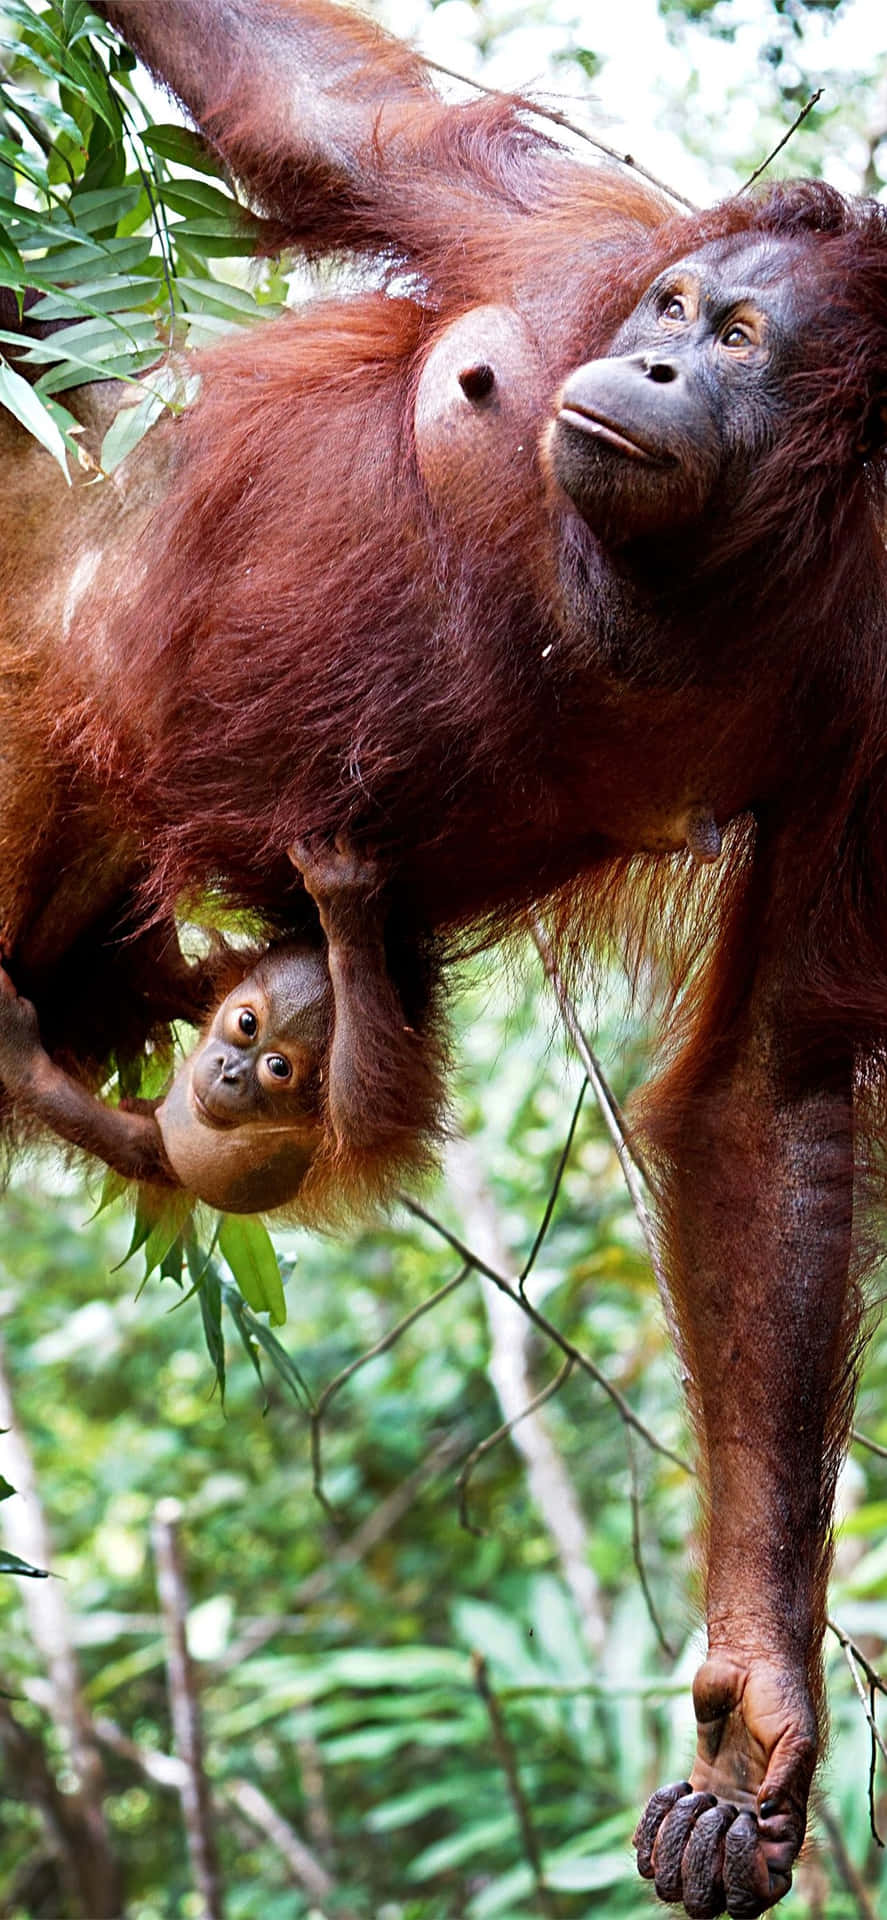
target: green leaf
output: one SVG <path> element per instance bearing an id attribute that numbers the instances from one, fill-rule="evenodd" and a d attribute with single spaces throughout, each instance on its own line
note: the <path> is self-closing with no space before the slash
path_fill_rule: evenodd
<path id="1" fill-rule="evenodd" d="M 173 1280 L 180 1289 L 183 1284 L 183 1275 L 184 1245 L 181 1233 L 170 1245 L 160 1263 L 160 1274 L 161 1278 Z"/>
<path id="2" fill-rule="evenodd" d="M 218 1245 L 248 1305 L 256 1312 L 268 1311 L 271 1326 L 282 1326 L 286 1320 L 286 1307 L 279 1265 L 268 1231 L 261 1222 L 252 1217 L 229 1214 L 223 1217 L 219 1232 Z"/>
<path id="3" fill-rule="evenodd" d="M 55 420 L 28 382 L 4 360 L 0 359 L 0 401 L 57 461 L 68 484 L 71 484 L 64 438 Z"/>
<path id="4" fill-rule="evenodd" d="M 226 1364 L 224 1339 L 221 1328 L 221 1290 L 219 1277 L 214 1266 L 206 1259 L 198 1291 L 204 1334 L 209 1355 L 213 1365 L 221 1399 L 224 1404 L 226 1386 Z M 194 1277 L 189 1249 L 188 1256 L 189 1269 Z"/>
<path id="5" fill-rule="evenodd" d="M 253 1316 L 237 1291 L 230 1283 L 223 1282 L 223 1296 L 235 1320 L 240 1316 L 253 1339 L 266 1355 L 278 1375 L 304 1410 L 310 1410 L 314 1404 L 307 1384 L 291 1356 L 264 1322 Z"/>
<path id="6" fill-rule="evenodd" d="M 471 1824 L 461 1824 L 456 1832 L 430 1844 L 411 1861 L 408 1871 L 410 1880 L 423 1880 L 448 1871 L 466 1861 L 476 1865 L 494 1849 L 498 1849 L 514 1835 L 514 1816 L 510 1810 Z"/>
<path id="7" fill-rule="evenodd" d="M 90 1219 L 95 1219 L 125 1193 L 127 1184 L 123 1176 L 112 1169 L 108 1169 L 104 1176 L 99 1200 Z"/>
<path id="8" fill-rule="evenodd" d="M 485 1884 L 479 1893 L 470 1900 L 465 1911 L 471 1920 L 492 1920 L 492 1916 L 505 1916 L 507 1920 L 511 1920 L 517 1909 L 519 1901 L 526 1896 L 532 1896 L 533 1884 L 532 1869 L 523 1863 L 508 1872 Z"/>
<path id="9" fill-rule="evenodd" d="M 44 1579 L 49 1577 L 47 1570 L 38 1568 L 0 1547 L 0 1574 L 13 1574 L 40 1579 Z"/>
<path id="10" fill-rule="evenodd" d="M 215 280 L 179 274 L 176 283 L 178 292 L 182 295 L 188 312 L 209 313 L 241 322 L 254 320 L 274 310 L 260 305 L 248 290 Z"/>
<path id="11" fill-rule="evenodd" d="M 22 281 L 26 278 L 24 264 L 18 251 L 4 228 L 0 225 L 0 262 L 5 274 Z"/>
<path id="12" fill-rule="evenodd" d="M 220 176 L 220 168 L 211 151 L 202 138 L 190 129 L 172 124 L 160 124 L 145 130 L 141 136 L 143 144 L 148 150 L 165 159 L 182 164 L 204 174 Z"/>
<path id="13" fill-rule="evenodd" d="M 140 184 L 123 183 L 115 186 L 74 192 L 68 204 L 71 217 L 80 232 L 90 234 L 105 227 L 113 226 L 139 203 L 143 190 Z"/>
<path id="14" fill-rule="evenodd" d="M 111 1271 L 119 1272 L 139 1249 L 147 1245 L 156 1224 L 154 1213 L 146 1209 L 141 1191 L 137 1189 L 136 1207 L 131 1238 L 127 1251 L 120 1262 Z"/>
<path id="15" fill-rule="evenodd" d="M 144 269 L 150 258 L 150 241 L 146 236 L 126 237 L 112 237 L 101 243 L 84 240 L 78 243 L 70 230 L 63 238 L 56 231 L 46 253 L 37 265 L 38 283 L 60 280 L 79 282 L 94 276 L 97 268 L 99 272 L 115 271 L 122 274 Z"/>
<path id="16" fill-rule="evenodd" d="M 145 383 L 141 396 L 134 405 L 123 404 L 104 437 L 101 452 L 101 466 L 106 473 L 112 472 L 134 448 L 157 418 L 166 410 L 179 411 L 195 399 L 200 386 L 200 377 L 192 373 L 186 376 L 175 365 L 166 365 L 157 369 Z"/>
<path id="17" fill-rule="evenodd" d="M 15 1494 L 16 1489 L 0 1474 L 0 1502 L 4 1501 Z"/>
<path id="18" fill-rule="evenodd" d="M 622 1882 L 625 1876 L 626 1851 L 622 1850 L 558 1861 L 548 1860 L 545 1864 L 545 1883 L 554 1890 L 566 1892 L 585 1892 L 599 1890 Z"/>
<path id="19" fill-rule="evenodd" d="M 100 454 L 100 465 L 106 474 L 112 473 L 139 443 L 151 425 L 166 409 L 167 404 L 163 396 L 151 391 L 134 405 L 122 405 L 103 439 Z"/>
<path id="20" fill-rule="evenodd" d="M 179 1275 L 181 1270 L 181 1211 L 173 1202 L 156 1219 L 144 1244 L 145 1266 L 144 1281 L 148 1279 L 155 1269 L 160 1269 L 162 1277 L 168 1277 L 163 1271 L 173 1249 L 179 1248 Z"/>
<path id="21" fill-rule="evenodd" d="M 256 253 L 259 242 L 258 233 L 245 226 L 247 215 L 241 214 L 237 220 L 232 220 L 230 227 L 223 226 L 218 217 L 183 219 L 171 224 L 169 231 L 177 245 L 186 242 L 189 251 L 206 258 L 249 257 Z"/>
<path id="22" fill-rule="evenodd" d="M 241 229 L 245 210 L 232 196 L 206 181 L 176 180 L 164 184 L 163 202 L 178 213 L 190 218 L 212 217 L 210 224 L 213 231 L 218 230 L 220 221 L 223 232 L 230 223 L 234 230 Z"/>
<path id="23" fill-rule="evenodd" d="M 224 1296 L 246 1354 L 256 1374 L 260 1386 L 265 1394 L 265 1386 L 252 1318 L 240 1294 L 235 1288 L 227 1287 Z M 267 1395 L 264 1402 L 267 1409 Z"/>

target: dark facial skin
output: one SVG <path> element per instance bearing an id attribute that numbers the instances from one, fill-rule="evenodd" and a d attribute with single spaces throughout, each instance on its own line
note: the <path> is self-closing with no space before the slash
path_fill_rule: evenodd
<path id="1" fill-rule="evenodd" d="M 606 542 L 619 544 L 689 525 L 722 495 L 725 506 L 751 460 L 772 434 L 779 373 L 784 369 L 795 306 L 790 271 L 794 249 L 788 244 L 755 244 L 734 252 L 710 248 L 669 268 L 653 282 L 613 342 L 611 355 L 576 368 L 563 385 L 548 448 L 554 475 L 590 527 Z"/>

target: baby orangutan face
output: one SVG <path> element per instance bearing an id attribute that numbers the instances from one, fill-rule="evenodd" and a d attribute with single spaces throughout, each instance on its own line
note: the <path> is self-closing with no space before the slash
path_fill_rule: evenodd
<path id="1" fill-rule="evenodd" d="M 322 1137 L 321 1077 L 330 1032 L 332 995 L 324 956 L 304 948 L 270 951 L 217 1008 L 196 1049 L 182 1065 L 156 1114 L 166 1156 L 183 1188 L 214 1207 L 233 1213 L 261 1212 L 285 1205 L 297 1195 Z"/>

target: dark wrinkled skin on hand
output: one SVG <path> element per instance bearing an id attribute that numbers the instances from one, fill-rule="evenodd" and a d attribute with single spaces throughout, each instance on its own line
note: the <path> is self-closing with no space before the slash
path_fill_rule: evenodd
<path id="1" fill-rule="evenodd" d="M 697 1677 L 693 1693 L 699 1726 L 699 1749 L 691 1778 L 660 1789 L 648 1803 L 634 1836 L 639 1874 L 654 1881 L 659 1899 L 682 1907 L 690 1920 L 711 1920 L 725 1912 L 735 1920 L 756 1920 L 782 1898 L 791 1885 L 792 1865 L 804 1839 L 806 1802 L 816 1754 L 816 1722 L 803 1680 L 774 1662 L 740 1665 L 720 1655 L 707 1661 Z"/>

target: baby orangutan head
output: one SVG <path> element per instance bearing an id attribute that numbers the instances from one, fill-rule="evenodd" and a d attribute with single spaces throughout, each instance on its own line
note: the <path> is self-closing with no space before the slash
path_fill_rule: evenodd
<path id="1" fill-rule="evenodd" d="M 166 1156 L 183 1188 L 219 1210 L 235 1213 L 263 1212 L 286 1205 L 297 1196 L 323 1136 L 321 1082 L 330 1031 L 332 996 L 324 955 L 302 947 L 282 946 L 268 952 L 217 1007 L 196 1048 L 183 1063 L 156 1114 Z"/>

